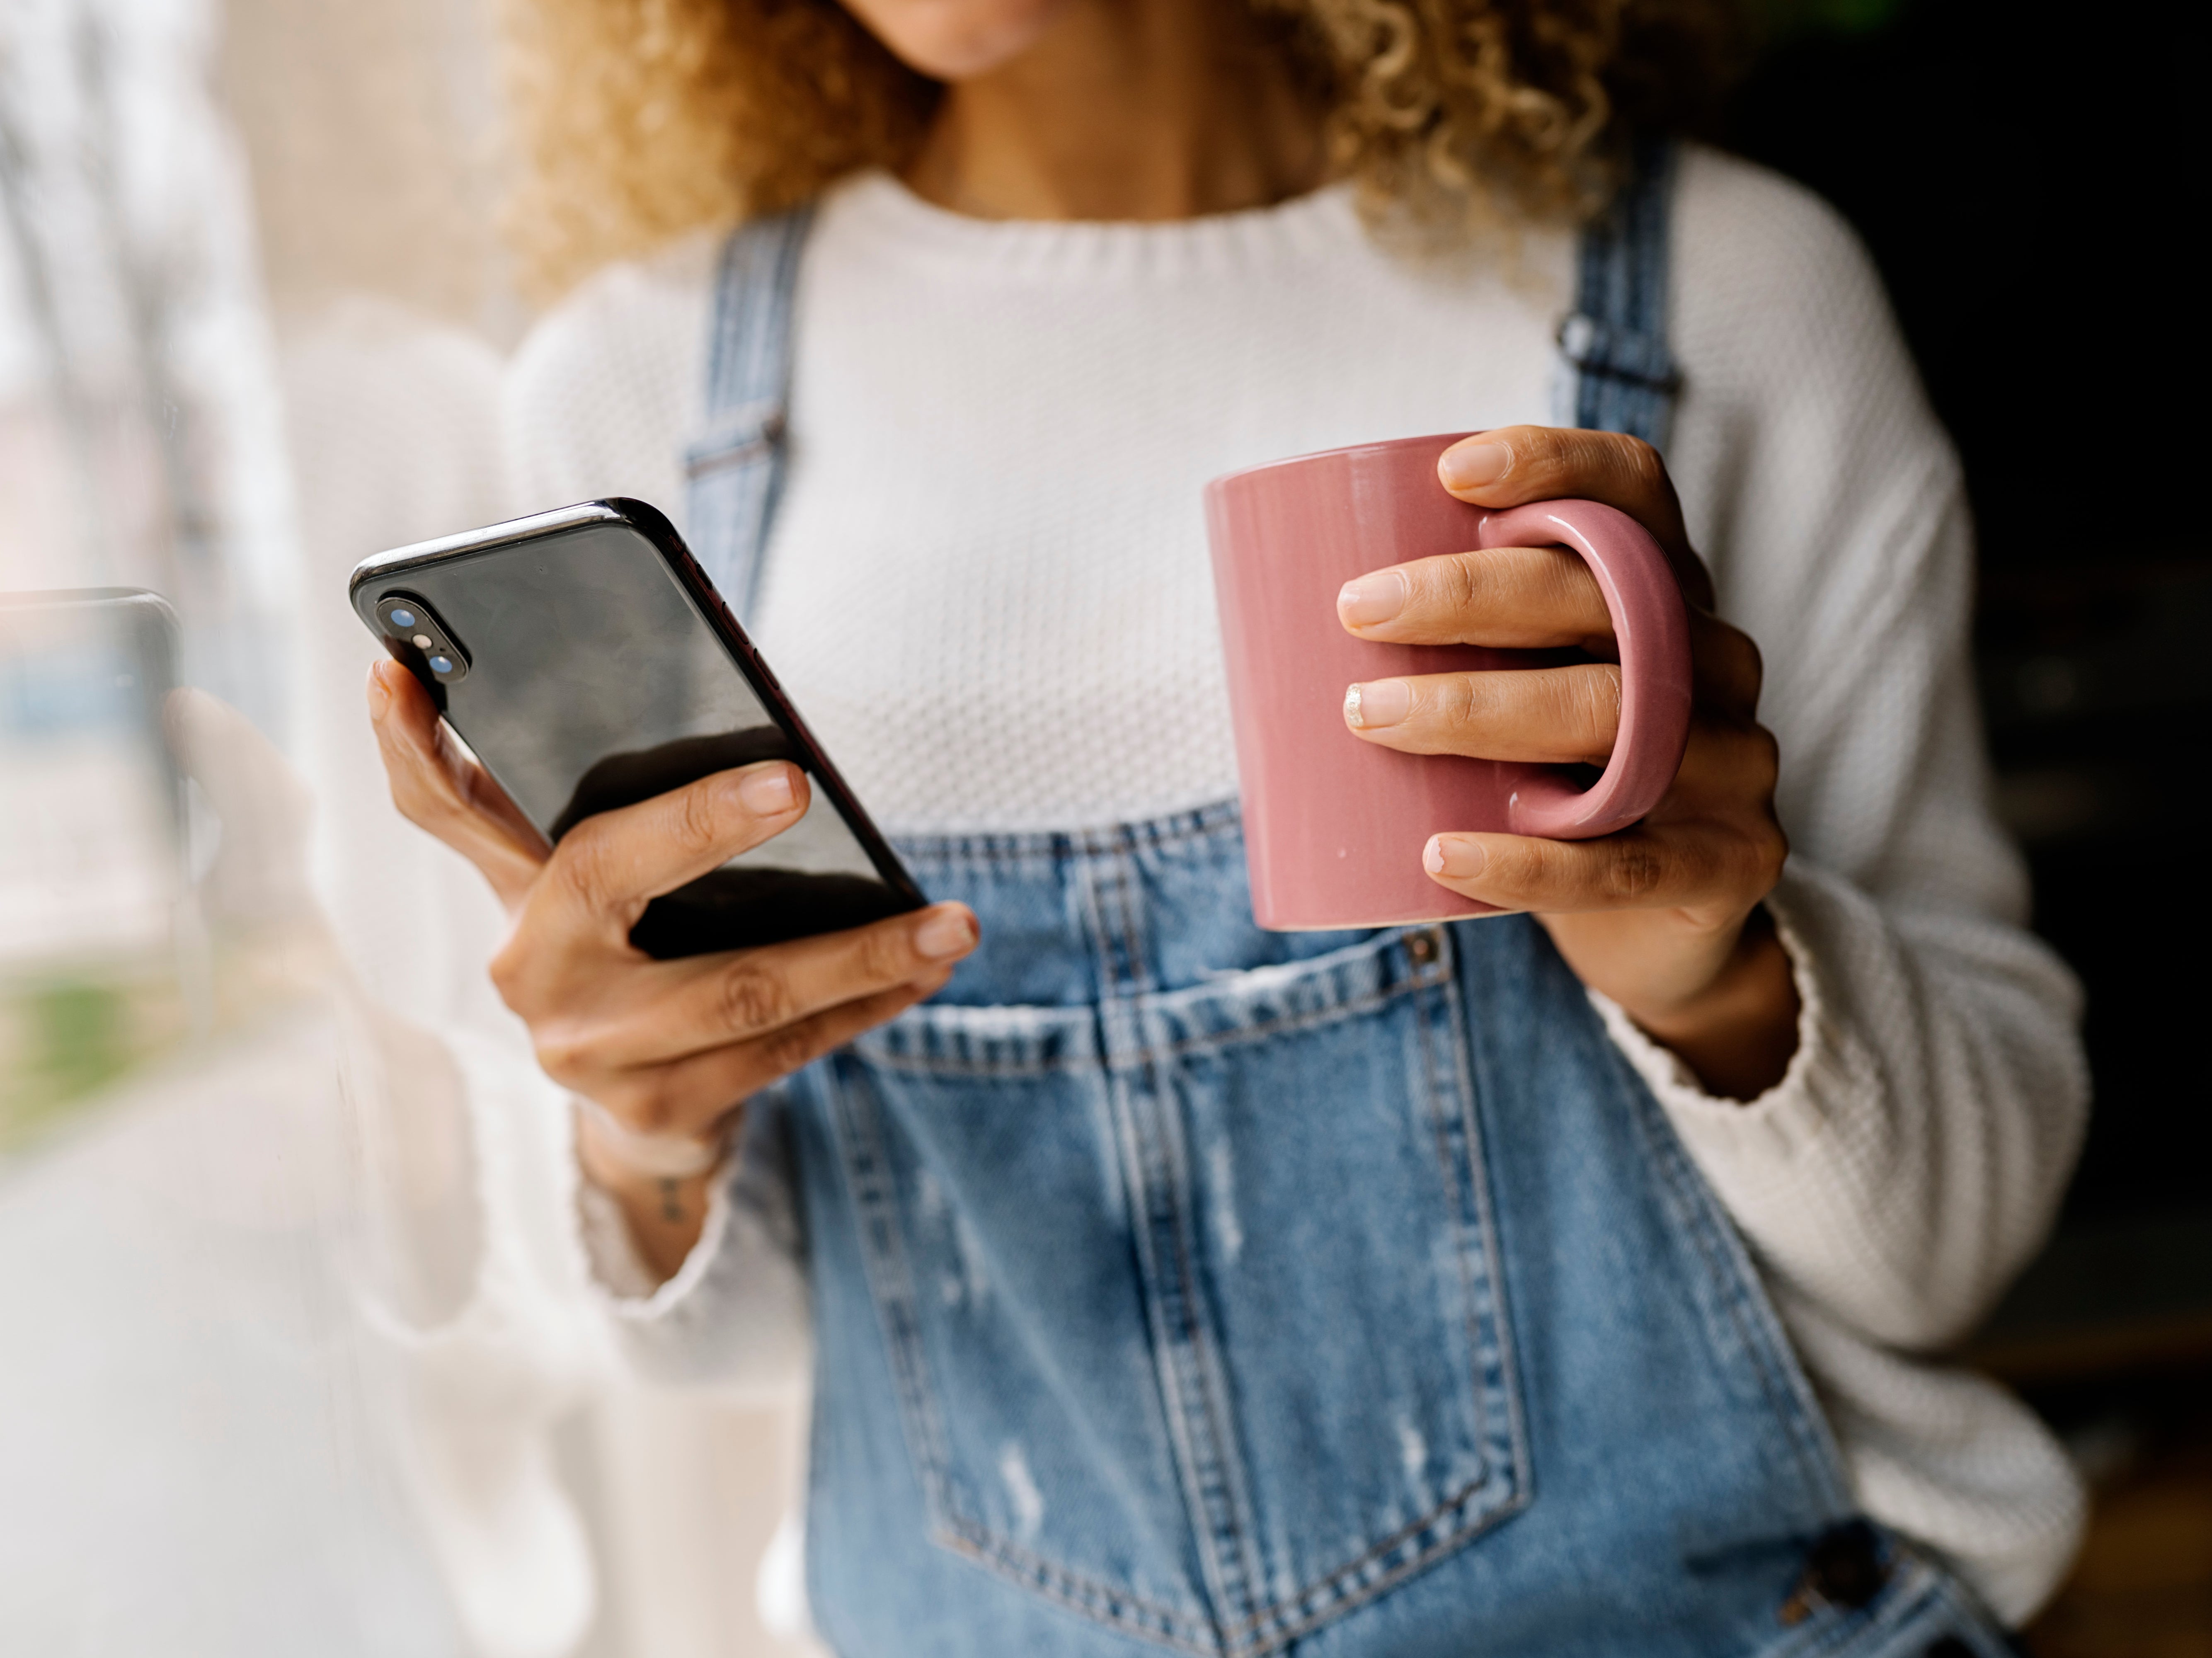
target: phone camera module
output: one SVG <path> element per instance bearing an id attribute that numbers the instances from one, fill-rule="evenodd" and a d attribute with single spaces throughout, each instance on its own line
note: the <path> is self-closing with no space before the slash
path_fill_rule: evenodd
<path id="1" fill-rule="evenodd" d="M 441 683 L 454 683 L 468 674 L 468 657 L 426 604 L 410 594 L 386 594 L 379 600 L 375 610 L 393 651 L 413 665 L 419 675 L 425 671 Z"/>

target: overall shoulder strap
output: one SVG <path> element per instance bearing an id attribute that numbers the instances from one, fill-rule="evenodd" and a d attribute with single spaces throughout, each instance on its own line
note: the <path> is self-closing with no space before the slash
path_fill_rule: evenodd
<path id="1" fill-rule="evenodd" d="M 1632 434 L 1663 450 L 1680 378 L 1667 343 L 1670 196 L 1676 157 L 1676 144 L 1664 138 L 1639 140 L 1634 146 L 1630 174 L 1609 210 L 1584 230 L 1579 247 L 1576 308 L 1563 320 L 1557 336 L 1561 355 L 1558 418 L 1563 425 Z"/>
<path id="2" fill-rule="evenodd" d="M 813 213 L 810 206 L 747 222 L 732 233 L 721 251 L 711 301 L 704 425 L 686 452 L 689 544 L 733 611 L 742 619 L 750 617 L 766 541 L 785 473 L 787 411 L 792 370 L 793 301 L 800 255 Z"/>

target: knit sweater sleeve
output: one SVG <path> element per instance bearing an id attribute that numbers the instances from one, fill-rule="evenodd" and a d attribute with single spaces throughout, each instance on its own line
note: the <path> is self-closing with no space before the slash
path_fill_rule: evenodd
<path id="1" fill-rule="evenodd" d="M 1767 1270 L 1835 1322 L 1893 1349 L 1929 1349 L 1957 1339 L 1982 1317 L 2045 1234 L 2078 1148 L 2088 1096 L 2075 982 L 2027 930 L 2024 862 L 1994 819 L 1968 653 L 1972 537 L 1956 459 L 1923 396 L 1872 267 L 1853 236 L 1822 203 L 1771 176 L 1706 152 L 1692 153 L 1679 197 L 1674 327 L 1687 385 L 1669 459 L 1728 615 L 1760 645 L 1767 668 L 1760 714 L 1781 744 L 1779 808 L 1793 850 L 1771 903 L 1803 999 L 1796 1055 L 1781 1083 L 1747 1105 L 1710 1096 L 1686 1067 L 1599 998 L 1616 1043 L 1648 1082 Z"/>

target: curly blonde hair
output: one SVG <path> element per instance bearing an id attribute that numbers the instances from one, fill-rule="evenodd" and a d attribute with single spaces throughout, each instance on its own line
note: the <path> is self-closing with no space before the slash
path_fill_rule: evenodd
<path id="1" fill-rule="evenodd" d="M 528 288 L 550 297 L 608 260 L 635 255 L 692 228 L 793 205 L 860 167 L 899 167 L 921 137 L 944 88 L 902 64 L 835 0 L 499 0 L 505 78 L 522 169 L 508 222 Z M 1631 126 L 1684 126 L 1709 108 L 1735 58 L 1732 0 L 1247 0 L 1266 18 L 1323 112 L 1332 173 L 1357 179 L 1367 217 L 1449 232 L 1505 220 L 1575 221 L 1602 206 L 1616 179 L 1621 138 Z"/>

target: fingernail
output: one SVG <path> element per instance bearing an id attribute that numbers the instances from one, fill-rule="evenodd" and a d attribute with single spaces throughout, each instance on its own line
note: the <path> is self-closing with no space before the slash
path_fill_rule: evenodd
<path id="1" fill-rule="evenodd" d="M 1465 880 L 1480 876 L 1486 864 L 1486 853 L 1480 843 L 1456 836 L 1437 835 L 1430 839 L 1424 851 L 1424 866 L 1431 876 Z"/>
<path id="2" fill-rule="evenodd" d="M 373 721 L 381 721 L 387 713 L 391 700 L 391 694 L 377 668 L 373 666 L 368 677 L 366 696 L 369 715 Z"/>
<path id="3" fill-rule="evenodd" d="M 1403 680 L 1387 680 L 1350 686 L 1344 700 L 1344 717 L 1347 725 L 1355 729 L 1373 729 L 1391 726 L 1403 720 L 1410 710 L 1411 689 Z"/>
<path id="4" fill-rule="evenodd" d="M 764 816 L 784 813 L 792 808 L 796 798 L 791 768 L 780 762 L 745 774 L 738 785 L 738 797 L 742 805 L 755 814 Z"/>
<path id="5" fill-rule="evenodd" d="M 921 955 L 933 958 L 944 958 L 963 952 L 972 945 L 977 936 L 972 919 L 964 910 L 947 909 L 931 914 L 915 932 L 915 945 Z"/>
<path id="6" fill-rule="evenodd" d="M 1341 588 L 1337 602 L 1340 620 L 1348 626 L 1365 626 L 1382 623 L 1395 617 L 1404 607 L 1409 596 L 1409 586 L 1403 572 L 1394 569 L 1376 572 L 1347 583 Z"/>
<path id="7" fill-rule="evenodd" d="M 1473 489 L 1493 483 L 1504 477 L 1511 465 L 1512 453 L 1509 446 L 1494 443 L 1465 443 L 1447 450 L 1439 460 L 1439 477 L 1449 489 Z"/>

